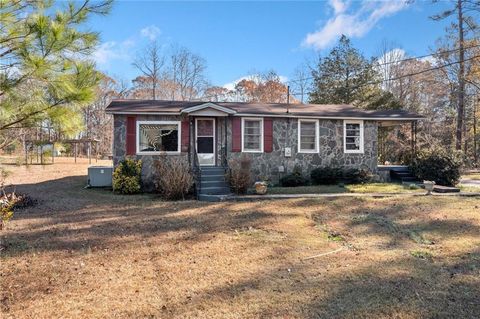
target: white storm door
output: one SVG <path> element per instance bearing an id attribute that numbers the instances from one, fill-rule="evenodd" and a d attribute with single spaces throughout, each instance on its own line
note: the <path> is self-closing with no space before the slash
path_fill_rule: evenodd
<path id="1" fill-rule="evenodd" d="M 211 118 L 196 118 L 196 148 L 198 156 L 199 165 L 204 166 L 215 166 L 215 119 Z"/>

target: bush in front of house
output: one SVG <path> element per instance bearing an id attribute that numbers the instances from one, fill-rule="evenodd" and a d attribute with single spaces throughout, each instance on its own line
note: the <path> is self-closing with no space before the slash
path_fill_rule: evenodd
<path id="1" fill-rule="evenodd" d="M 114 171 L 112 178 L 112 182 L 113 190 L 118 193 L 123 194 L 133 194 L 141 192 L 141 174 L 142 164 L 141 160 L 125 159 L 118 164 Z"/>
<path id="2" fill-rule="evenodd" d="M 291 173 L 282 177 L 280 180 L 280 185 L 284 187 L 291 187 L 304 186 L 308 184 L 308 180 L 303 176 L 300 168 L 299 167 L 295 167 Z"/>
<path id="3" fill-rule="evenodd" d="M 447 186 L 455 186 L 459 181 L 461 174 L 462 161 L 461 154 L 457 152 L 448 151 L 443 149 L 435 148 L 437 149 L 426 150 L 418 152 L 410 164 L 413 173 L 421 180 L 433 181 L 437 184 Z"/>
<path id="4" fill-rule="evenodd" d="M 156 175 L 154 182 L 157 191 L 165 198 L 171 200 L 185 199 L 185 197 L 191 190 L 194 183 L 194 179 L 187 161 L 183 158 L 170 156 L 161 156 L 162 158 L 155 161 L 154 166 Z"/>
<path id="5" fill-rule="evenodd" d="M 350 168 L 343 171 L 343 177 L 342 175 L 343 182 L 351 184 L 368 183 L 373 177 L 370 171 L 364 169 Z"/>
<path id="6" fill-rule="evenodd" d="M 311 170 L 311 178 L 312 184 L 319 185 L 330 185 L 337 184 L 341 182 L 350 184 L 365 183 L 371 181 L 372 175 L 368 170 L 353 168 L 324 167 L 319 167 Z"/>
<path id="7" fill-rule="evenodd" d="M 336 167 L 320 167 L 313 169 L 311 172 L 311 178 L 312 184 L 319 185 L 330 185 L 337 184 L 341 179 L 343 174 L 341 169 Z"/>
<path id="8" fill-rule="evenodd" d="M 238 159 L 233 159 L 229 160 L 229 172 L 227 178 L 229 182 L 230 186 L 232 190 L 235 194 L 245 194 L 252 183 L 251 172 L 250 173 L 251 167 L 251 160 L 246 157 L 242 157 Z"/>

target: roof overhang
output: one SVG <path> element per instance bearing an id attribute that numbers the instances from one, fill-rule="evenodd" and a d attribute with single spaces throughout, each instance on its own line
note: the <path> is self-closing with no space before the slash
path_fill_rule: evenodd
<path id="1" fill-rule="evenodd" d="M 224 107 L 211 102 L 209 102 L 185 108 L 181 110 L 181 113 L 185 113 L 190 115 L 211 116 L 225 116 L 232 115 L 237 113 L 236 111 L 230 108 Z"/>

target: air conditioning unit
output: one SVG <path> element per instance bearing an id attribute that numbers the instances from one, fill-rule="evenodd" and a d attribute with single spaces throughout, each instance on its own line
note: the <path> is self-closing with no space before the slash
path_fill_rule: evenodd
<path id="1" fill-rule="evenodd" d="M 111 187 L 112 185 L 112 179 L 113 167 L 109 166 L 90 166 L 92 167 L 88 167 L 88 186 L 91 187 Z"/>

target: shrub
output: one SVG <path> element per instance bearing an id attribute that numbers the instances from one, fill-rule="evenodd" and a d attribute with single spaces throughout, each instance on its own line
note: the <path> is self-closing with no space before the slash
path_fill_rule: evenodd
<path id="1" fill-rule="evenodd" d="M 343 181 L 346 183 L 356 184 L 361 183 L 365 183 L 369 182 L 372 178 L 372 174 L 367 170 L 363 169 L 350 168 L 343 171 Z"/>
<path id="2" fill-rule="evenodd" d="M 313 184 L 318 185 L 330 185 L 338 183 L 341 179 L 342 177 L 342 173 L 341 169 L 332 167 L 320 167 L 313 169 L 311 172 L 311 180 Z"/>
<path id="3" fill-rule="evenodd" d="M 157 191 L 163 195 L 167 199 L 176 200 L 181 199 L 185 199 L 185 195 L 191 190 L 194 182 L 194 179 L 187 161 L 179 157 L 172 157 L 162 156 L 163 158 L 155 161 L 154 165 L 156 174 L 154 182 Z"/>
<path id="4" fill-rule="evenodd" d="M 345 169 L 341 168 L 324 167 L 320 167 L 311 171 L 311 179 L 313 184 L 328 185 L 336 184 L 340 182 L 352 184 L 363 183 L 369 182 L 373 176 L 368 170 L 353 168 L 349 168 Z"/>
<path id="5" fill-rule="evenodd" d="M 130 194 L 139 193 L 141 189 L 141 172 L 142 164 L 141 160 L 125 159 L 118 164 L 114 171 L 112 180 L 113 190 L 116 192 L 123 194 Z"/>
<path id="6" fill-rule="evenodd" d="M 426 180 L 433 181 L 437 184 L 448 186 L 453 186 L 457 184 L 460 178 L 461 174 L 460 170 L 462 165 L 462 160 L 460 154 L 456 152 L 447 151 L 443 149 L 432 149 L 419 152 L 412 161 L 410 165 L 413 173 L 421 180 Z"/>
<path id="7" fill-rule="evenodd" d="M 307 185 L 308 181 L 302 174 L 300 168 L 296 167 L 295 167 L 291 174 L 286 175 L 280 179 L 280 182 L 281 186 L 286 187 L 294 187 Z"/>
<path id="8" fill-rule="evenodd" d="M 251 160 L 246 157 L 242 157 L 239 159 L 231 159 L 229 162 L 229 168 L 228 180 L 231 188 L 234 193 L 239 194 L 245 194 L 252 183 L 251 172 L 250 173 L 251 165 Z"/>

